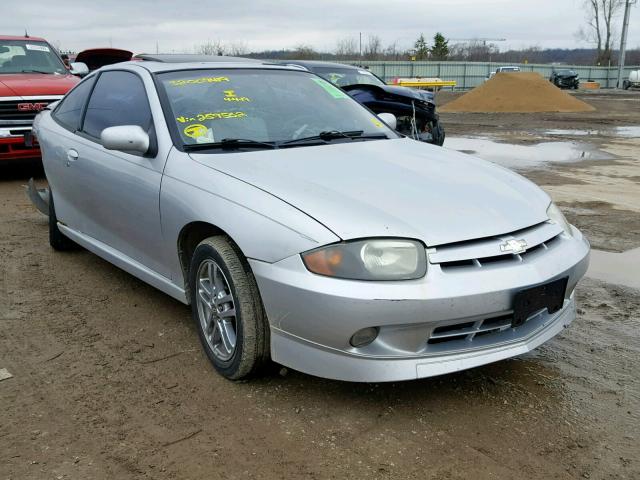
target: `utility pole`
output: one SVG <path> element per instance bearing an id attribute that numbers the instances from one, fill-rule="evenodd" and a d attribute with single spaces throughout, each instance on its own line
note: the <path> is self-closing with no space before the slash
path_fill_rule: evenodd
<path id="1" fill-rule="evenodd" d="M 626 0 L 623 24 L 620 47 L 618 65 L 618 71 L 616 88 L 622 88 L 622 77 L 624 68 L 626 49 L 627 36 L 628 32 L 629 20 L 631 4 L 635 4 L 635 0 Z"/>
<path id="2" fill-rule="evenodd" d="M 362 32 L 359 32 L 359 63 L 362 63 Z"/>

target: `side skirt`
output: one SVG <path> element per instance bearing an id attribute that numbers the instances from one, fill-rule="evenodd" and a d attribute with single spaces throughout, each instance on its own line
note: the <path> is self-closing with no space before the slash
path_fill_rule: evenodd
<path id="1" fill-rule="evenodd" d="M 168 279 L 109 246 L 89 236 L 71 229 L 63 224 L 58 223 L 59 230 L 65 235 L 88 250 L 134 276 L 156 288 L 186 305 L 188 303 L 184 289 L 177 286 Z"/>

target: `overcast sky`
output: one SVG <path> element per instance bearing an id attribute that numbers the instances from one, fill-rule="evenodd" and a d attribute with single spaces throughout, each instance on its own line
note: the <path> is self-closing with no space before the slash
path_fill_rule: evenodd
<path id="1" fill-rule="evenodd" d="M 586 42 L 576 39 L 576 32 L 584 23 L 583 0 L 318 0 L 314 1 L 296 0 L 269 1 L 255 0 L 216 1 L 212 0 L 30 0 L 26 1 L 0 0 L 0 34 L 23 34 L 26 27 L 31 35 L 44 37 L 64 50 L 79 51 L 86 48 L 109 46 L 124 48 L 138 53 L 155 52 L 157 41 L 161 52 L 181 51 L 192 52 L 195 45 L 208 41 L 242 42 L 252 50 L 293 48 L 299 44 L 306 44 L 320 50 L 333 50 L 339 38 L 378 35 L 385 45 L 395 41 L 401 49 L 409 48 L 421 32 L 430 39 L 439 30 L 448 38 L 469 38 L 473 37 L 506 38 L 506 42 L 497 42 L 501 50 L 528 46 L 573 48 L 589 46 Z M 640 47 L 640 7 L 632 8 L 629 39 L 629 47 Z M 621 17 L 617 22 L 620 32 L 622 21 Z"/>

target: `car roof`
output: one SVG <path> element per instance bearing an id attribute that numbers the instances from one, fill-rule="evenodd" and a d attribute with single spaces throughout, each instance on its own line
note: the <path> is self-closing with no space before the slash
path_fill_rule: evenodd
<path id="1" fill-rule="evenodd" d="M 227 63 L 231 62 L 238 63 L 259 63 L 262 61 L 249 58 L 226 56 L 203 55 L 199 54 L 146 54 L 137 54 L 133 57 L 139 60 L 160 62 L 163 63 L 184 63 L 207 62 L 222 62 Z"/>
<path id="2" fill-rule="evenodd" d="M 15 40 L 36 41 L 47 42 L 44 38 L 28 36 L 10 36 L 0 35 L 0 40 Z"/>
<path id="3" fill-rule="evenodd" d="M 210 56 L 206 61 L 174 62 L 163 62 L 155 60 L 148 60 L 142 61 L 136 56 L 132 61 L 124 62 L 105 66 L 100 69 L 101 71 L 122 69 L 124 67 L 141 67 L 152 73 L 157 73 L 173 71 L 213 69 L 274 69 L 279 70 L 302 71 L 299 67 L 275 64 L 270 62 L 262 61 L 248 61 L 232 57 L 212 57 L 216 59 L 213 61 Z"/>
<path id="4" fill-rule="evenodd" d="M 340 63 L 336 62 L 316 61 L 304 60 L 280 60 L 276 63 L 283 65 L 299 65 L 311 69 L 315 67 L 326 68 L 344 68 L 356 70 L 364 68 L 355 65 L 345 64 Z"/>

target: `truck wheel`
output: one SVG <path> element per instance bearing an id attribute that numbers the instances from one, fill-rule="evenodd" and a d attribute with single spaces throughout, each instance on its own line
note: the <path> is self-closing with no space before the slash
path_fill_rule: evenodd
<path id="1" fill-rule="evenodd" d="M 189 279 L 192 315 L 196 325 L 201 343 L 210 361 L 219 373 L 230 380 L 239 380 L 256 374 L 269 361 L 269 325 L 265 314 L 257 285 L 247 261 L 228 236 L 214 236 L 203 240 L 196 248 L 190 264 Z"/>
<path id="2" fill-rule="evenodd" d="M 49 229 L 49 243 L 52 248 L 57 251 L 65 251 L 74 250 L 79 248 L 78 244 L 77 244 L 67 237 L 59 230 L 54 204 L 53 197 L 50 188 L 49 193 L 49 219 L 48 223 Z"/>

